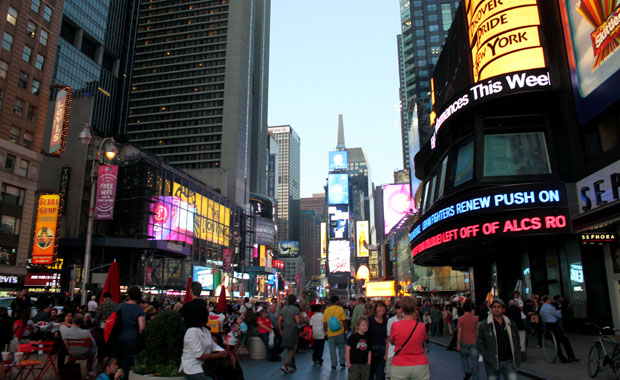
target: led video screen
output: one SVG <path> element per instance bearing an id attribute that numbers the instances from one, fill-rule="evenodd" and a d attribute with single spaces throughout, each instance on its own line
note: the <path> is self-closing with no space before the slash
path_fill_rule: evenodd
<path id="1" fill-rule="evenodd" d="M 151 240 L 160 240 L 184 242 L 189 244 L 193 244 L 195 206 L 184 201 L 180 197 L 164 196 L 159 196 L 154 198 L 154 202 L 151 206 L 150 210 L 152 214 L 149 219 L 148 232 Z"/>
<path id="2" fill-rule="evenodd" d="M 328 202 L 330 205 L 335 204 L 348 204 L 349 202 L 348 174 L 330 174 L 328 177 Z"/>
<path id="3" fill-rule="evenodd" d="M 346 272 L 350 272 L 350 242 L 347 240 L 333 240 L 329 242 L 328 256 L 329 273 Z"/>

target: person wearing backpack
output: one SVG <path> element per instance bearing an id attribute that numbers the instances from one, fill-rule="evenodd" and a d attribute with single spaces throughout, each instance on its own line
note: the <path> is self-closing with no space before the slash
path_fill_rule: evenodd
<path id="1" fill-rule="evenodd" d="M 330 352 L 331 364 L 332 369 L 336 369 L 338 362 L 338 357 L 340 362 L 341 367 L 346 368 L 345 351 L 347 324 L 347 318 L 343 308 L 338 305 L 339 299 L 337 296 L 332 296 L 330 300 L 331 304 L 324 312 L 323 320 L 327 334 L 329 348 Z M 338 356 L 336 354 L 336 350 L 338 350 Z"/>

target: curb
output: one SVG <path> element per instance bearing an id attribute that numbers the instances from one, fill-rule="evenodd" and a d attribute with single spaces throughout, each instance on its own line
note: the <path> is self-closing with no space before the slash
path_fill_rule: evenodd
<path id="1" fill-rule="evenodd" d="M 557 378 L 551 377 L 534 372 L 522 369 L 518 369 L 517 372 L 522 375 L 527 376 L 527 377 L 539 380 L 558 380 Z M 448 344 L 443 343 L 443 342 L 430 338 L 429 339 L 430 342 L 443 347 L 448 347 Z"/>

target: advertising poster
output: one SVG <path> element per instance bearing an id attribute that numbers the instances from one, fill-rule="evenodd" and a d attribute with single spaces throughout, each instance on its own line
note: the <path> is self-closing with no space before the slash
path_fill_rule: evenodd
<path id="1" fill-rule="evenodd" d="M 223 271 L 228 273 L 232 272 L 232 249 L 228 248 L 223 250 Z"/>
<path id="2" fill-rule="evenodd" d="M 266 248 L 264 245 L 260 245 L 259 250 L 259 266 L 263 267 L 266 266 Z"/>
<path id="3" fill-rule="evenodd" d="M 620 3 L 616 0 L 559 0 L 565 34 L 566 48 L 570 67 L 574 93 L 580 122 L 585 123 L 615 102 L 620 98 L 620 93 L 617 89 L 620 84 Z"/>
<path id="4" fill-rule="evenodd" d="M 411 194 L 409 184 L 395 184 L 393 185 L 387 185 L 383 186 L 384 227 L 384 231 L 385 235 L 389 234 L 392 228 L 407 214 L 414 211 L 415 207 Z"/>
<path id="5" fill-rule="evenodd" d="M 152 214 L 149 221 L 148 233 L 152 240 L 160 240 L 186 242 L 193 245 L 194 227 L 194 222 L 195 206 L 191 205 L 177 197 L 165 196 L 155 197 L 156 202 L 151 205 L 151 210 Z"/>
<path id="6" fill-rule="evenodd" d="M 350 244 L 349 240 L 331 240 L 329 243 L 328 259 L 329 273 L 350 272 Z"/>
<path id="7" fill-rule="evenodd" d="M 329 170 L 342 170 L 348 168 L 348 151 L 330 151 L 329 154 Z"/>
<path id="8" fill-rule="evenodd" d="M 55 250 L 55 243 L 58 215 L 60 199 L 60 194 L 40 195 L 38 206 L 32 255 L 32 264 L 49 265 L 53 262 Z"/>
<path id="9" fill-rule="evenodd" d="M 299 255 L 299 242 L 297 241 L 280 241 L 279 244 L 280 257 L 298 257 Z"/>
<path id="10" fill-rule="evenodd" d="M 214 280 L 213 269 L 209 267 L 199 266 L 193 266 L 193 281 L 201 283 L 203 290 L 213 290 Z"/>
<path id="11" fill-rule="evenodd" d="M 327 223 L 321 221 L 320 225 L 320 229 L 321 247 L 321 258 L 326 258 L 327 256 Z"/>
<path id="12" fill-rule="evenodd" d="M 118 165 L 100 165 L 98 169 L 98 178 L 96 194 L 96 202 L 94 212 L 94 220 L 109 220 L 113 219 L 116 190 L 118 175 Z"/>
<path id="13" fill-rule="evenodd" d="M 348 174 L 329 174 L 328 179 L 328 202 L 330 205 L 335 204 L 349 204 L 349 197 Z"/>
<path id="14" fill-rule="evenodd" d="M 369 257 L 369 252 L 365 245 L 369 243 L 368 239 L 369 235 L 369 221 L 356 221 L 356 247 L 357 257 Z"/>

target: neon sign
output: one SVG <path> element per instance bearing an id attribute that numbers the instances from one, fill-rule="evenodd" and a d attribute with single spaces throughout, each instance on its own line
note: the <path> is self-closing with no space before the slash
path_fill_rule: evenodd
<path id="1" fill-rule="evenodd" d="M 434 209 L 440 208 L 431 213 L 413 226 L 410 235 L 410 241 L 414 240 L 424 231 L 447 220 L 457 219 L 465 214 L 476 214 L 507 210 L 536 207 L 554 207 L 566 205 L 566 199 L 563 186 L 558 183 L 544 183 L 542 184 L 533 184 L 501 187 L 480 191 L 477 197 L 457 199 L 448 204 L 438 204 Z"/>
<path id="2" fill-rule="evenodd" d="M 505 217 L 488 217 L 476 223 L 453 226 L 446 228 L 442 231 L 416 244 L 412 249 L 412 253 L 413 257 L 425 251 L 435 247 L 442 246 L 459 241 L 469 241 L 487 238 L 494 238 L 505 235 L 544 234 L 563 232 L 569 232 L 568 219 L 564 210 L 548 210 L 547 212 L 537 213 L 527 212 Z"/>

